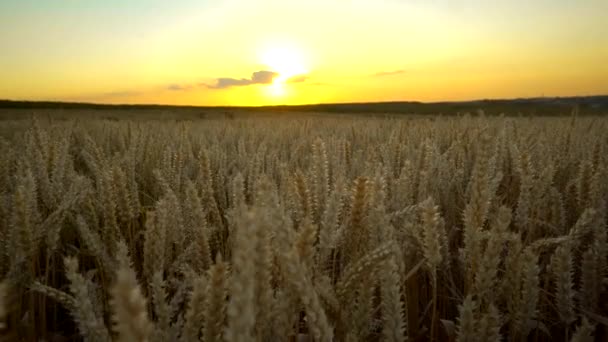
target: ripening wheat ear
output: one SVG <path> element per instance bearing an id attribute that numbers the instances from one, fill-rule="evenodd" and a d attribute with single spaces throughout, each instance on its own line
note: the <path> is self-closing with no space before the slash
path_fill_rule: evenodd
<path id="1" fill-rule="evenodd" d="M 527 323 L 537 317 L 537 305 L 539 297 L 539 280 L 540 268 L 537 262 L 538 257 L 531 248 L 525 248 L 522 254 L 520 268 L 521 266 L 520 295 L 516 304 L 516 310 L 514 313 L 514 323 L 515 331 L 519 332 L 523 338 L 527 337 L 532 328 Z"/>
<path id="2" fill-rule="evenodd" d="M 385 341 L 394 342 L 405 341 L 405 322 L 403 306 L 401 299 L 401 280 L 399 274 L 399 268 L 396 259 L 398 257 L 397 253 L 393 253 L 393 255 L 387 259 L 383 266 L 383 271 L 381 277 L 381 307 L 383 315 L 384 324 L 383 329 L 383 334 Z"/>
<path id="3" fill-rule="evenodd" d="M 200 335 L 204 320 L 205 309 L 205 301 L 207 294 L 207 285 L 208 279 L 204 276 L 199 276 L 194 280 L 193 289 L 189 299 L 185 315 L 185 322 L 181 338 L 181 342 L 199 341 Z"/>
<path id="4" fill-rule="evenodd" d="M 241 173 L 237 173 L 233 179 L 231 185 L 230 201 L 231 207 L 240 210 L 244 210 L 246 206 L 246 196 L 245 181 L 243 176 Z"/>
<path id="5" fill-rule="evenodd" d="M 442 250 L 444 246 L 447 246 L 447 238 L 440 215 L 438 206 L 434 202 L 432 198 L 429 198 L 420 204 L 421 213 L 423 225 L 422 234 L 422 239 L 421 243 L 423 247 L 423 252 L 428 270 L 433 278 L 435 278 L 438 267 L 441 265 L 445 251 Z"/>
<path id="6" fill-rule="evenodd" d="M 271 246 L 271 232 L 275 223 L 271 217 L 273 215 L 260 215 L 259 220 L 260 227 L 256 232 L 256 239 L 257 245 L 255 248 L 255 255 L 249 256 L 255 260 L 255 301 L 256 331 L 258 338 L 265 340 L 269 338 L 271 329 L 271 309 L 273 294 L 272 280 L 273 254 Z M 257 212 L 262 213 L 267 212 L 268 208 L 256 208 Z M 265 202 L 272 202 L 270 193 L 267 193 Z"/>
<path id="7" fill-rule="evenodd" d="M 319 223 L 322 214 L 322 210 L 325 206 L 329 189 L 329 166 L 327 153 L 325 143 L 319 138 L 317 138 L 312 145 L 312 212 L 313 219 L 315 223 Z"/>
<path id="8" fill-rule="evenodd" d="M 8 285 L 7 281 L 3 281 L 1 282 L 0 283 L 0 334 L 2 334 L 7 328 L 6 320 L 8 315 L 7 301 L 8 293 Z"/>
<path id="9" fill-rule="evenodd" d="M 338 230 L 343 213 L 345 209 L 344 193 L 345 193 L 343 181 L 342 179 L 338 179 L 334 184 L 332 193 L 328 197 L 325 209 L 319 230 L 319 246 L 322 251 L 327 254 L 330 250 L 336 246 L 336 233 Z"/>
<path id="10" fill-rule="evenodd" d="M 514 226 L 521 230 L 525 222 L 528 215 L 531 196 L 530 192 L 533 185 L 532 168 L 530 152 L 528 146 L 518 146 L 518 144 L 512 144 L 509 149 L 511 162 L 511 176 L 517 178 L 519 185 L 518 194 L 513 194 L 513 204 L 516 204 L 514 215 Z"/>
<path id="11" fill-rule="evenodd" d="M 574 302 L 575 292 L 573 288 L 573 279 L 574 275 L 573 262 L 573 258 L 570 243 L 566 243 L 556 248 L 556 249 L 551 258 L 549 270 L 553 279 L 555 291 L 555 299 L 559 316 L 561 320 L 565 325 L 569 325 L 576 319 L 574 311 Z"/>
<path id="12" fill-rule="evenodd" d="M 488 307 L 487 312 L 483 314 L 478 322 L 478 341 L 500 341 L 501 339 L 500 335 L 501 321 L 500 314 L 498 310 L 494 305 L 490 304 Z"/>
<path id="13" fill-rule="evenodd" d="M 255 247 L 256 248 L 258 235 L 257 231 L 259 227 L 258 219 L 254 213 L 250 212 L 245 212 L 237 224 L 235 242 L 232 257 L 232 268 L 233 272 L 229 291 L 230 295 L 230 300 L 227 308 L 228 326 L 225 332 L 225 338 L 227 342 L 237 342 L 249 340 L 253 340 L 253 330 L 256 321 L 255 312 L 255 260 L 251 257 L 256 255 Z"/>
<path id="14" fill-rule="evenodd" d="M 129 181 L 125 173 L 119 166 L 115 166 L 113 170 L 114 174 L 113 180 L 117 191 L 117 216 L 123 224 L 127 222 L 133 218 L 137 216 L 137 208 L 135 204 L 135 199 L 133 198 L 137 194 L 132 194 L 128 183 Z"/>
<path id="15" fill-rule="evenodd" d="M 156 218 L 156 212 L 149 211 L 146 216 L 144 236 L 143 255 L 143 266 L 145 278 L 151 280 L 153 276 L 156 272 L 164 270 L 165 256 L 165 248 L 164 244 L 166 233 L 165 227 L 161 226 Z"/>
<path id="16" fill-rule="evenodd" d="M 94 309 L 93 304 L 90 299 L 91 295 L 86 279 L 78 273 L 78 262 L 76 258 L 66 257 L 64 261 L 67 277 L 70 282 L 70 291 L 73 293 L 76 303 L 71 310 L 73 316 L 78 325 L 78 328 L 83 337 L 88 341 L 110 341 L 110 336 L 102 318 L 97 316 Z"/>
<path id="17" fill-rule="evenodd" d="M 576 183 L 577 197 L 579 208 L 586 208 L 590 206 L 590 197 L 589 199 L 590 191 L 590 181 L 592 177 L 593 169 L 592 171 L 593 166 L 590 160 L 583 160 L 579 165 L 578 176 L 577 174 Z"/>
<path id="18" fill-rule="evenodd" d="M 165 240 L 165 251 L 164 255 L 165 259 L 165 266 L 167 267 L 173 263 L 177 257 L 178 251 L 182 251 L 184 247 L 182 238 L 184 233 L 184 228 L 182 210 L 182 206 L 174 190 L 168 189 L 162 199 L 158 201 L 156 207 L 157 223 L 166 231 Z"/>
<path id="19" fill-rule="evenodd" d="M 125 342 L 147 342 L 153 329 L 153 325 L 148 319 L 146 307 L 146 300 L 143 295 L 130 261 L 128 254 L 126 245 L 121 241 L 118 245 L 117 256 L 118 266 L 115 283 L 110 291 L 111 298 L 110 303 L 112 310 L 113 331 L 118 335 L 118 341 Z"/>
<path id="20" fill-rule="evenodd" d="M 393 251 L 393 242 L 388 242 L 367 253 L 367 254 L 355 262 L 348 265 L 345 269 L 340 279 L 336 285 L 336 293 L 340 302 L 344 302 L 349 299 L 349 295 L 363 279 L 373 273 L 383 261 L 390 257 Z"/>
<path id="21" fill-rule="evenodd" d="M 372 184 L 366 177 L 360 177 L 355 180 L 352 188 L 350 218 L 347 219 L 348 231 L 344 233 L 343 250 L 344 259 L 350 262 L 355 261 L 364 254 L 368 247 L 370 241 L 369 236 L 370 233 L 366 218 L 368 217 L 370 204 L 369 200 L 371 196 Z"/>
<path id="22" fill-rule="evenodd" d="M 113 270 L 115 262 L 108 254 L 106 249 L 101 240 L 101 237 L 94 230 L 90 229 L 85 219 L 81 215 L 77 215 L 76 220 L 76 227 L 83 242 L 86 246 L 97 259 L 101 262 L 103 269 L 104 275 L 106 276 Z"/>
<path id="23" fill-rule="evenodd" d="M 312 277 L 314 273 L 316 251 L 315 242 L 317 238 L 317 226 L 307 217 L 302 223 L 295 242 L 295 248 L 306 273 L 306 275 Z"/>
<path id="24" fill-rule="evenodd" d="M 577 328 L 570 341 L 573 342 L 592 342 L 595 340 L 593 335 L 595 328 L 594 326 L 590 324 L 586 317 L 581 320 L 581 325 Z"/>
<path id="25" fill-rule="evenodd" d="M 149 296 L 151 295 L 153 311 L 156 317 L 156 330 L 154 333 L 156 337 L 163 341 L 169 340 L 168 334 L 170 330 L 170 325 L 171 315 L 169 306 L 167 300 L 166 284 L 163 278 L 162 271 L 157 271 L 151 280 Z"/>
<path id="26" fill-rule="evenodd" d="M 502 176 L 495 174 L 495 163 L 496 157 L 490 154 L 490 140 L 487 134 L 483 134 L 479 149 L 472 172 L 468 190 L 468 202 L 463 213 L 463 221 L 464 225 L 463 232 L 464 247 L 461 251 L 466 272 L 465 283 L 465 290 L 468 292 L 471 288 L 481 260 L 481 248 L 480 233 L 484 226 L 493 200 L 495 195 L 495 187 Z"/>
<path id="27" fill-rule="evenodd" d="M 423 224 L 422 234 L 423 238 L 422 245 L 427 267 L 431 277 L 433 295 L 432 295 L 431 340 L 434 340 L 435 326 L 437 306 L 437 268 L 441 265 L 443 258 L 442 248 L 447 245 L 447 238 L 443 226 L 443 222 L 440 216 L 438 206 L 435 205 L 431 197 L 421 204 L 421 213 Z"/>
<path id="28" fill-rule="evenodd" d="M 477 322 L 474 313 L 476 309 L 476 305 L 470 295 L 465 298 L 463 302 L 459 307 L 459 313 L 457 331 L 457 342 L 472 342 L 477 341 Z"/>
<path id="29" fill-rule="evenodd" d="M 216 262 L 208 271 L 208 279 L 206 293 L 207 293 L 205 305 L 204 317 L 203 340 L 211 342 L 218 342 L 222 341 L 223 327 L 225 323 L 226 315 L 227 289 L 228 275 L 228 267 L 227 263 L 223 261 L 221 255 L 216 256 Z"/>
<path id="30" fill-rule="evenodd" d="M 28 259 L 34 257 L 40 237 L 35 228 L 38 220 L 37 197 L 37 190 L 34 176 L 28 168 L 23 177 L 19 178 L 17 187 L 13 196 L 13 203 L 11 227 L 9 231 L 10 237 L 9 246 L 14 254 Z"/>
<path id="31" fill-rule="evenodd" d="M 71 183 L 68 189 L 64 189 L 62 190 L 64 198 L 58 202 L 57 206 L 54 210 L 41 224 L 40 230 L 46 231 L 45 240 L 48 254 L 51 255 L 60 247 L 61 232 L 64 226 L 64 222 L 69 210 L 75 206 L 85 195 L 89 193 L 90 183 L 85 177 L 75 175 L 71 177 Z"/>
<path id="32" fill-rule="evenodd" d="M 599 242 L 595 240 L 588 250 L 583 253 L 580 267 L 581 271 L 581 275 L 579 295 L 579 300 L 581 308 L 590 312 L 593 313 L 597 312 L 599 305 L 598 305 L 602 288 L 600 276 L 602 270 L 598 269 L 600 263 L 597 246 Z"/>
<path id="33" fill-rule="evenodd" d="M 292 202 L 295 208 L 294 217 L 294 222 L 297 226 L 303 219 L 305 217 L 312 215 L 312 203 L 311 196 L 306 177 L 298 170 L 295 174 L 294 178 L 293 189 L 293 194 L 294 198 Z"/>
<path id="34" fill-rule="evenodd" d="M 296 248 L 292 247 L 281 251 L 281 266 L 285 279 L 289 285 L 298 296 L 305 310 L 307 323 L 312 335 L 316 340 L 330 342 L 333 338 L 333 330 L 328 321 L 319 297 L 315 290 L 311 279 L 307 273 L 300 259 Z"/>
<path id="35" fill-rule="evenodd" d="M 211 162 L 208 151 L 205 149 L 201 149 L 198 154 L 199 164 L 199 171 L 198 176 L 197 183 L 201 185 L 203 192 L 207 194 L 213 194 L 213 175 L 211 167 Z"/>
<path id="36" fill-rule="evenodd" d="M 303 233 L 298 237 L 299 243 L 294 245 L 295 238 L 293 228 L 289 224 L 282 222 L 273 224 L 275 236 L 277 259 L 281 272 L 282 278 L 293 295 L 289 300 L 300 301 L 304 309 L 307 324 L 312 336 L 317 340 L 324 341 L 331 341 L 333 337 L 333 330 L 322 307 L 320 297 L 316 292 L 312 279 L 312 275 L 310 271 L 306 269 L 305 261 L 302 261 L 302 257 L 308 258 L 311 253 L 307 250 L 309 247 L 310 236 L 314 236 L 314 228 L 310 222 L 310 217 L 305 220 L 310 223 L 308 227 L 302 227 Z M 258 215 L 270 215 L 257 210 Z M 261 256 L 256 255 L 257 259 Z"/>
<path id="37" fill-rule="evenodd" d="M 116 244 L 120 236 L 120 230 L 117 223 L 117 215 L 116 217 L 117 205 L 116 194 L 117 190 L 114 181 L 114 175 L 111 169 L 108 167 L 100 170 L 98 178 L 96 181 L 97 192 L 101 202 L 102 208 L 102 216 L 103 222 L 102 239 L 110 254 L 116 253 Z"/>
<path id="38" fill-rule="evenodd" d="M 211 264 L 211 254 L 208 236 L 211 231 L 208 227 L 206 214 L 201 203 L 201 200 L 193 183 L 189 179 L 186 183 L 186 194 L 183 211 L 185 216 L 183 240 L 191 241 L 187 249 L 188 261 L 193 268 L 198 273 L 203 273 Z M 186 241 L 183 245 L 187 245 Z"/>
<path id="39" fill-rule="evenodd" d="M 592 231 L 590 227 L 591 223 L 596 220 L 597 214 L 596 210 L 592 209 L 586 209 L 580 216 L 573 227 L 570 230 L 569 235 L 572 239 L 573 246 L 573 250 L 577 250 L 580 249 L 584 241 Z"/>
<path id="40" fill-rule="evenodd" d="M 239 172 L 233 178 L 229 185 L 228 204 L 229 205 L 226 209 L 226 216 L 228 223 L 228 238 L 221 242 L 227 247 L 219 249 L 225 258 L 230 259 L 231 255 L 230 253 L 231 249 L 228 246 L 232 247 L 237 219 L 241 213 L 247 210 L 247 200 L 245 184 L 245 180 L 242 174 Z"/>
<path id="41" fill-rule="evenodd" d="M 474 279 L 474 288 L 475 292 L 485 303 L 489 303 L 493 301 L 495 295 L 493 290 L 495 287 L 497 280 L 498 269 L 501 261 L 501 257 L 506 240 L 505 235 L 508 231 L 508 227 L 511 221 L 511 210 L 503 206 L 499 208 L 497 216 L 492 226 L 483 255 L 482 259 L 479 264 L 479 268 Z"/>

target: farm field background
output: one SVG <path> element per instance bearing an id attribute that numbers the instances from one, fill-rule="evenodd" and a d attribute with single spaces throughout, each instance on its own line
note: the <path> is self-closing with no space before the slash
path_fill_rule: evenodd
<path id="1" fill-rule="evenodd" d="M 170 110 L 151 110 L 148 118 L 131 108 L 123 112 L 33 108 L 3 110 L 0 131 L 0 336 L 8 340 L 165 341 L 428 341 L 591 341 L 608 339 L 607 275 L 608 119 L 595 113 L 590 115 L 532 116 L 510 111 L 501 116 L 487 115 L 483 110 L 451 115 L 326 114 L 311 112 L 228 112 L 221 110 L 173 116 Z"/>

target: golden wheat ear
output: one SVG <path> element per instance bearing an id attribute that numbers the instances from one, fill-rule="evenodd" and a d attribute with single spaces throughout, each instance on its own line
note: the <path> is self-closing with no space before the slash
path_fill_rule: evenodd
<path id="1" fill-rule="evenodd" d="M 129 257 L 126 244 L 120 240 L 117 249 L 117 259 L 118 267 L 114 284 L 110 290 L 110 306 L 112 310 L 112 314 L 111 318 L 113 326 L 113 331 L 117 336 L 117 340 L 123 342 L 148 342 L 154 327 L 148 318 L 146 298 L 143 296 L 141 288 L 138 282 Z"/>

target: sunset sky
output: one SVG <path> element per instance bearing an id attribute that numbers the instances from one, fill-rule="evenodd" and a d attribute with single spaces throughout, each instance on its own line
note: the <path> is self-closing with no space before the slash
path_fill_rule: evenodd
<path id="1" fill-rule="evenodd" d="M 510 1 L 452 0 L 315 0 L 301 1 L 279 0 L 256 1 L 156 0 L 1 0 L 0 5 L 0 99 L 81 101 L 107 103 L 144 103 L 210 105 L 248 105 L 415 100 L 425 101 L 602 94 L 608 94 L 608 0 L 514 0 Z"/>

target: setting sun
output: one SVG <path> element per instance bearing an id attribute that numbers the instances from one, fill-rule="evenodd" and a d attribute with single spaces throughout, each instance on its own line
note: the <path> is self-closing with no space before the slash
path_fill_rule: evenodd
<path id="1" fill-rule="evenodd" d="M 267 86 L 266 88 L 267 94 L 273 97 L 282 97 L 286 95 L 287 91 L 285 82 L 277 77 L 273 82 L 273 83 Z"/>
<path id="2" fill-rule="evenodd" d="M 293 77 L 303 75 L 308 73 L 308 71 L 304 61 L 303 54 L 298 48 L 288 45 L 281 45 L 268 48 L 263 51 L 261 55 L 261 62 L 271 70 L 280 74 L 276 77 L 275 82 L 284 82 Z"/>
<path id="3" fill-rule="evenodd" d="M 263 66 L 267 68 L 271 71 L 277 74 L 273 79 L 272 83 L 267 86 L 266 93 L 272 97 L 285 97 L 288 93 L 288 83 L 299 77 L 305 77 L 309 72 L 301 50 L 292 44 L 283 43 L 270 46 L 263 49 L 260 55 L 260 60 Z"/>

